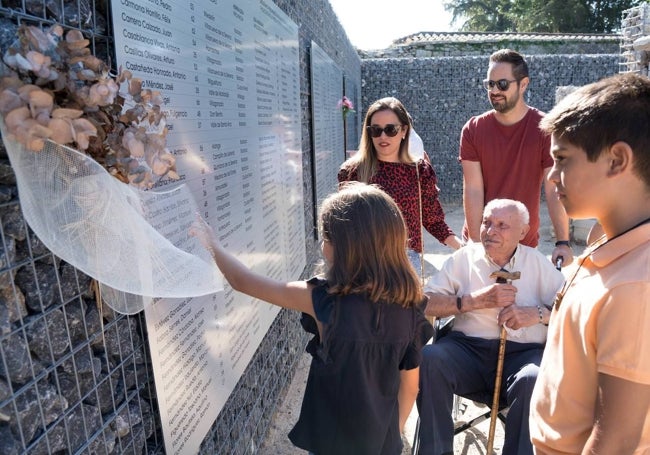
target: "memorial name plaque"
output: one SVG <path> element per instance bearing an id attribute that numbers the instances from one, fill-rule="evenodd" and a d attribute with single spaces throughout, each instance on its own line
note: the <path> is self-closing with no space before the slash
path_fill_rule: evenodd
<path id="1" fill-rule="evenodd" d="M 316 43 L 311 42 L 311 69 L 313 126 L 312 131 L 314 147 L 314 184 L 315 198 L 318 208 L 327 196 L 338 189 L 337 173 L 345 157 L 343 118 L 341 109 L 337 106 L 343 95 L 343 74 L 333 61 Z M 317 209 L 314 214 L 317 218 Z"/>
<path id="2" fill-rule="evenodd" d="M 359 128 L 364 119 L 361 115 L 361 99 L 359 86 L 344 76 L 344 91 L 346 96 L 352 101 L 356 111 L 347 115 L 346 126 L 345 139 L 347 143 L 345 144 L 346 151 L 345 160 L 358 151 L 354 148 L 354 144 L 358 144 L 361 136 L 361 132 Z M 352 144 L 353 148 L 349 149 L 347 147 Z"/>
<path id="3" fill-rule="evenodd" d="M 167 190 L 182 183 L 187 185 L 201 215 L 212 225 L 223 245 L 254 270 L 280 280 L 299 279 L 306 262 L 303 207 L 298 38 L 298 28 L 271 0 L 206 0 L 182 2 L 159 0 L 127 0 L 112 3 L 117 64 L 143 80 L 143 87 L 162 91 L 168 129 L 167 147 L 176 156 L 180 182 L 166 179 L 156 182 L 153 191 Z M 169 454 L 195 454 L 279 310 L 273 306 L 234 292 L 226 283 L 221 293 L 186 299 L 155 299 L 145 312 L 166 450 Z M 176 234 L 185 229 L 194 216 L 174 207 L 175 214 L 168 216 L 165 230 Z"/>

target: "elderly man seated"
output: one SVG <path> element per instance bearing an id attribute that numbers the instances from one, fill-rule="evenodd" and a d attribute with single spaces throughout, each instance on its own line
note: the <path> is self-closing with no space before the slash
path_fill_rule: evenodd
<path id="1" fill-rule="evenodd" d="M 454 393 L 490 404 L 494 390 L 501 324 L 507 328 L 507 338 L 502 380 L 501 400 L 510 406 L 506 422 L 503 454 L 521 455 L 533 453 L 528 430 L 529 403 L 544 348 L 551 304 L 565 278 L 543 254 L 535 249 L 519 244 L 528 231 L 529 212 L 521 202 L 505 199 L 495 199 L 485 206 L 480 234 L 481 243 L 470 244 L 455 252 L 443 265 L 441 271 L 430 280 L 426 288 L 428 299 L 426 315 L 440 317 L 455 315 L 454 327 L 449 334 L 424 348 L 420 372 L 420 391 L 417 402 L 420 419 L 420 454 L 453 454 L 453 423 L 451 415 Z M 520 272 L 520 279 L 497 284 L 494 272 Z"/>

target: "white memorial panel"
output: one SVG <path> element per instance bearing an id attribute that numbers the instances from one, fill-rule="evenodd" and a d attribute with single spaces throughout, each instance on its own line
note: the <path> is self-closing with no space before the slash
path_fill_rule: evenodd
<path id="1" fill-rule="evenodd" d="M 131 0 L 112 3 L 117 64 L 143 80 L 143 87 L 162 91 L 169 130 L 168 147 L 176 157 L 181 182 L 162 180 L 156 183 L 153 192 L 184 184 L 190 189 L 201 215 L 214 227 L 223 245 L 256 271 L 283 280 L 298 279 L 306 263 L 303 212 L 298 27 L 270 0 L 199 0 L 183 2 L 156 0 Z M 145 311 L 166 450 L 170 454 L 195 453 L 278 312 L 278 308 L 235 292 L 227 284 L 223 292 L 203 297 L 183 299 L 156 299 Z M 188 218 L 176 220 L 186 230 Z"/>
<path id="2" fill-rule="evenodd" d="M 322 202 L 329 194 L 338 190 L 337 173 L 345 157 L 344 133 L 342 112 L 338 105 L 343 95 L 343 74 L 333 61 L 316 43 L 311 42 L 311 72 L 313 129 L 312 133 L 314 146 L 314 177 L 315 198 L 318 209 Z"/>

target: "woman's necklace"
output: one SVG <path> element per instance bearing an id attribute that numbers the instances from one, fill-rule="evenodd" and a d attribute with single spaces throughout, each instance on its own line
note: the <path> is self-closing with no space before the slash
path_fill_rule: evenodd
<path id="1" fill-rule="evenodd" d="M 594 244 L 604 239 L 599 245 L 590 252 L 584 256 L 578 265 L 570 280 L 566 282 L 561 291 L 556 294 L 553 306 L 554 310 L 558 310 L 566 293 L 574 281 L 586 259 L 594 253 L 600 248 L 611 241 L 645 224 L 650 223 L 650 217 L 649 217 L 635 225 L 609 239 L 604 236 L 597 240 Z"/>

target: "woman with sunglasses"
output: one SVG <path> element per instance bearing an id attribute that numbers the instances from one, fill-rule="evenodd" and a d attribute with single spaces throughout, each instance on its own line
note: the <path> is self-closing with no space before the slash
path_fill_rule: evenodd
<path id="1" fill-rule="evenodd" d="M 365 118 L 359 151 L 342 165 L 338 174 L 339 187 L 343 187 L 347 181 L 358 181 L 377 185 L 393 198 L 401 210 L 406 222 L 408 231 L 408 247 L 411 252 L 410 256 L 417 270 L 420 270 L 419 254 L 423 252 L 422 225 L 440 242 L 454 249 L 460 248 L 462 243 L 445 222 L 445 216 L 438 197 L 437 177 L 431 164 L 422 159 L 415 160 L 409 153 L 409 136 L 412 126 L 408 112 L 400 101 L 392 96 L 375 101 L 369 108 Z"/>

